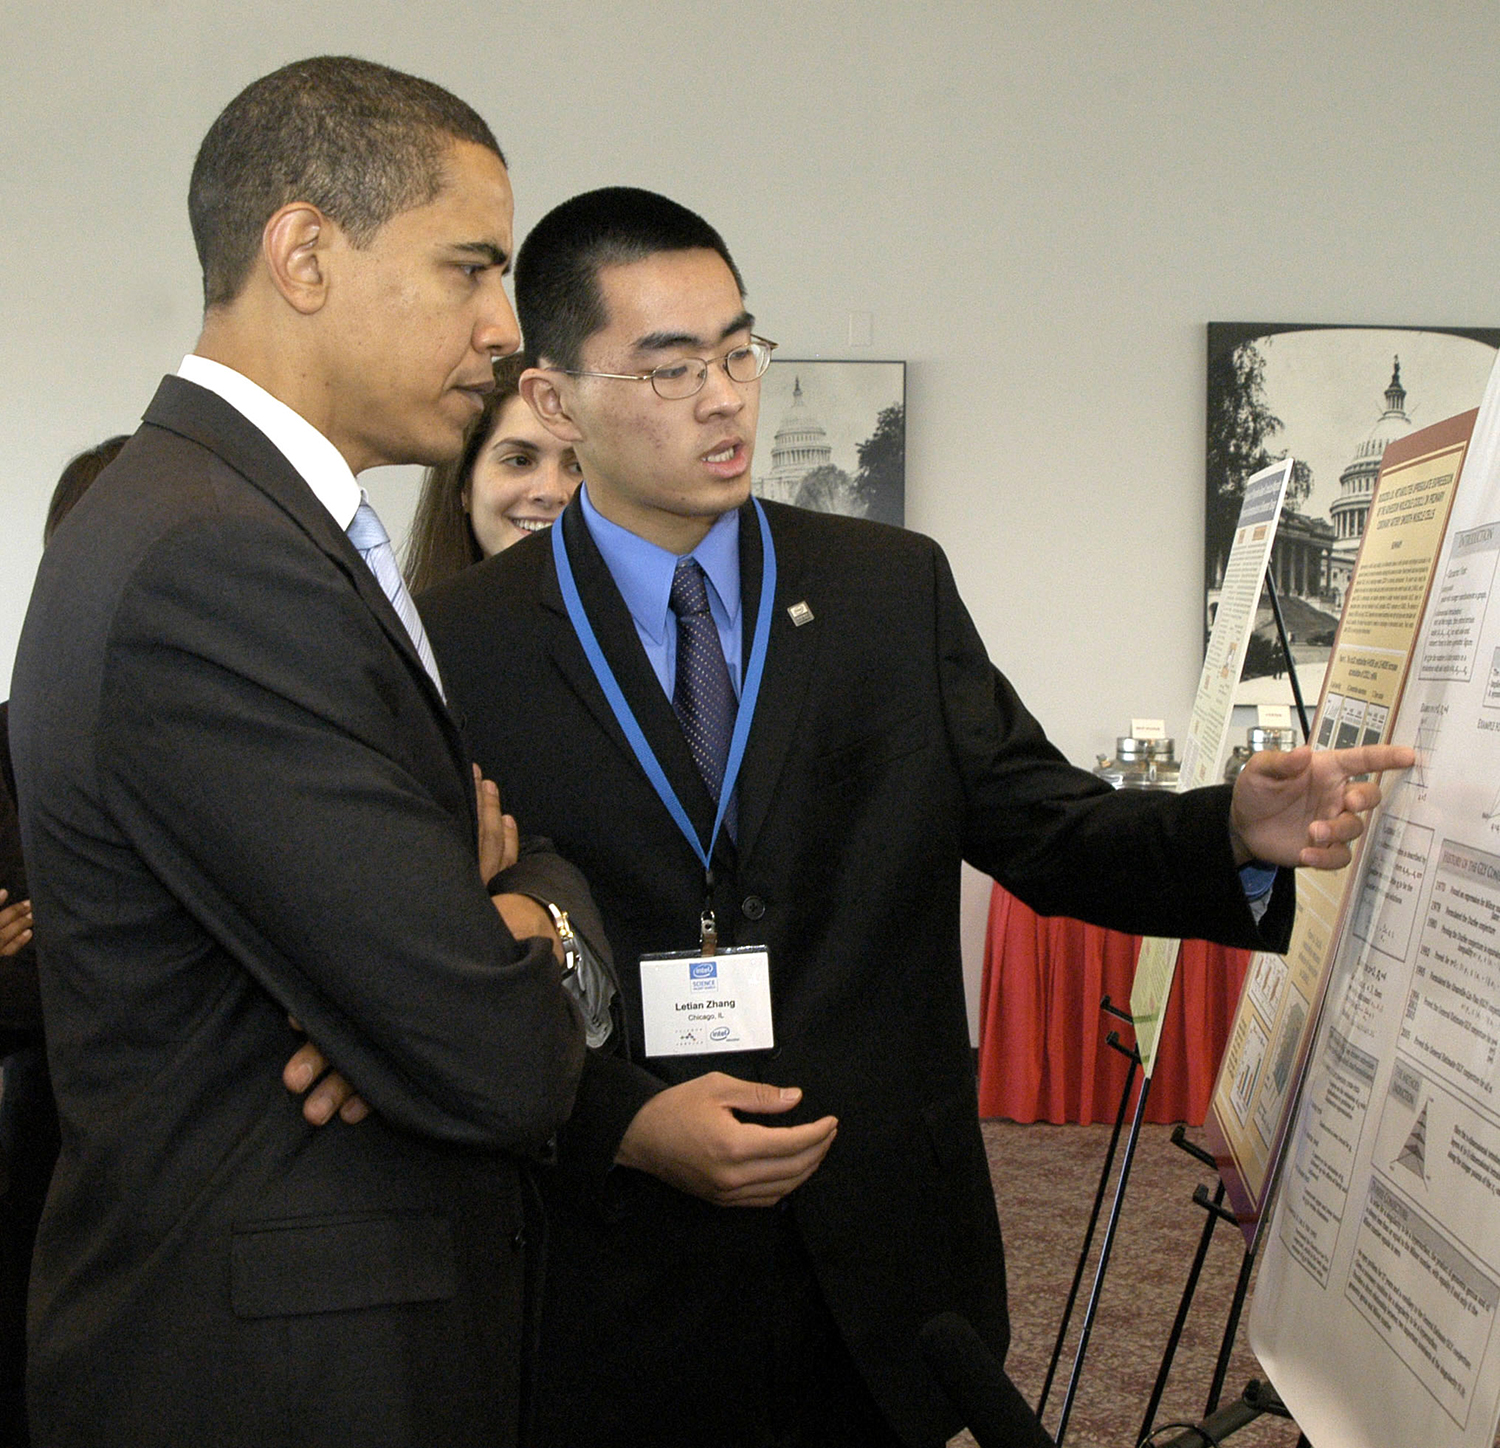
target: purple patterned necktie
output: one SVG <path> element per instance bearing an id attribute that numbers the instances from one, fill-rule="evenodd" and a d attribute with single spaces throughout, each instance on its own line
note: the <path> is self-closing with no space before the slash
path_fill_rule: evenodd
<path id="1" fill-rule="evenodd" d="M 676 671 L 673 704 L 696 764 L 711 797 L 718 803 L 737 709 L 737 704 L 715 623 L 710 611 L 704 573 L 696 560 L 690 557 L 678 561 L 668 602 L 677 619 Z"/>

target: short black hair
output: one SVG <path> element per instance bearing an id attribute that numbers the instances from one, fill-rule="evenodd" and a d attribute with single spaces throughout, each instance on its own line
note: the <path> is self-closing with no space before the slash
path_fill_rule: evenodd
<path id="1" fill-rule="evenodd" d="M 583 193 L 557 206 L 534 226 L 519 250 L 514 271 L 517 311 L 527 351 L 542 365 L 577 369 L 585 340 L 608 323 L 597 275 L 604 266 L 631 264 L 662 252 L 708 249 L 718 254 L 729 267 L 742 298 L 745 290 L 742 278 L 720 234 L 700 216 L 663 195 L 632 187 L 610 187 Z"/>
<path id="2" fill-rule="evenodd" d="M 253 82 L 232 100 L 211 126 L 197 154 L 189 187 L 189 216 L 203 276 L 205 308 L 232 301 L 244 287 L 270 216 L 291 201 L 307 201 L 335 221 L 355 246 L 367 245 L 382 225 L 397 214 L 433 200 L 442 188 L 445 153 L 454 141 L 473 142 L 505 159 L 488 125 L 471 107 L 434 83 L 352 56 L 323 56 L 295 62 Z"/>

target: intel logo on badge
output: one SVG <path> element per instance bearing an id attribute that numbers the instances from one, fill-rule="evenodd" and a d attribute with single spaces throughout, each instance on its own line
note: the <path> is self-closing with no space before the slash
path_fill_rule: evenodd
<path id="1" fill-rule="evenodd" d="M 694 961 L 690 967 L 690 977 L 695 980 L 716 977 L 716 962 L 712 960 Z"/>
<path id="2" fill-rule="evenodd" d="M 710 1033 L 711 1040 L 718 1041 L 728 1040 L 730 1033 L 730 1027 L 726 1026 L 720 1026 L 713 1029 Z"/>

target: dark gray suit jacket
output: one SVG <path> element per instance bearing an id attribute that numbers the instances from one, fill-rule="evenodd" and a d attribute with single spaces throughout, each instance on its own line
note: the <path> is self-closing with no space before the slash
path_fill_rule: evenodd
<path id="1" fill-rule="evenodd" d="M 17 657 L 10 724 L 38 928 L 43 1004 L 64 1143 L 39 1239 L 31 1295 L 30 1400 L 36 1437 L 47 1444 L 506 1444 L 515 1439 L 523 1288 L 523 1157 L 542 1148 L 570 1108 L 582 1054 L 580 1027 L 546 943 L 511 939 L 478 880 L 469 756 L 381 587 L 303 481 L 262 434 L 213 393 L 168 377 L 131 442 L 73 512 L 44 555 Z M 279 1074 L 296 1043 L 289 1012 L 355 1082 L 376 1113 L 362 1126 L 306 1127 Z"/>
<path id="2" fill-rule="evenodd" d="M 963 1312 L 1002 1355 L 1008 1336 L 1001 1240 L 979 1128 L 959 955 L 960 861 L 968 859 L 1043 913 L 1071 914 L 1119 929 L 1273 947 L 1286 938 L 1294 896 L 1286 875 L 1259 929 L 1246 905 L 1230 853 L 1227 789 L 1180 796 L 1118 793 L 1063 759 L 986 656 L 937 545 L 903 530 L 766 504 L 779 564 L 768 664 L 740 778 L 738 840 L 718 845 L 713 898 L 723 944 L 762 943 L 770 948 L 777 1048 L 760 1054 L 642 1059 L 639 955 L 695 947 L 705 874 L 631 754 L 564 613 L 548 539 L 527 540 L 420 600 L 452 699 L 477 760 L 499 780 L 509 808 L 584 870 L 605 919 L 625 1000 L 630 1047 L 591 1058 L 547 1193 L 553 1221 L 541 1358 L 541 1419 L 549 1444 L 730 1442 L 753 1407 L 754 1372 L 731 1330 L 776 1243 L 767 1240 L 768 1213 L 712 1207 L 609 1164 L 631 1116 L 656 1089 L 714 1069 L 805 1090 L 795 1121 L 837 1114 L 840 1132 L 822 1167 L 788 1201 L 788 1211 L 849 1351 L 888 1418 L 912 1443 L 942 1442 L 958 1425 L 920 1361 L 917 1330 L 937 1312 Z M 584 605 L 644 729 L 705 840 L 713 812 L 677 722 L 575 502 L 561 520 Z M 748 508 L 740 519 L 743 619 L 751 632 L 762 578 L 759 531 Z M 787 610 L 801 601 L 812 618 L 799 628 Z"/>

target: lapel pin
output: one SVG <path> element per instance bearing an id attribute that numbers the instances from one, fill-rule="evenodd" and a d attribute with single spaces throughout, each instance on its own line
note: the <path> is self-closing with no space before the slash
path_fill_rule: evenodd
<path id="1" fill-rule="evenodd" d="M 799 628 L 813 620 L 814 616 L 813 612 L 805 601 L 800 601 L 788 607 L 787 611 L 794 625 Z"/>

